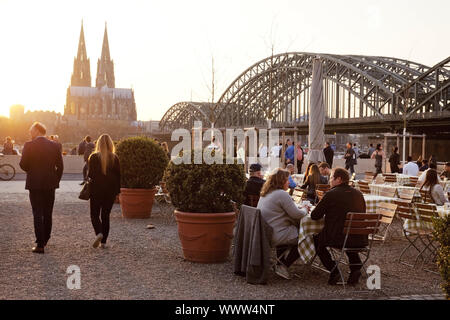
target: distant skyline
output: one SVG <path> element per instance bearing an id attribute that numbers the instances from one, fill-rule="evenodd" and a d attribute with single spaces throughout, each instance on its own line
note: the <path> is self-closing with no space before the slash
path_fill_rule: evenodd
<path id="1" fill-rule="evenodd" d="M 100 56 L 105 22 L 107 22 L 111 57 L 114 61 L 116 88 L 134 88 L 138 120 L 158 120 L 174 104 L 181 101 L 211 101 L 211 61 L 214 56 L 215 72 L 215 101 L 243 71 L 258 61 L 271 55 L 272 43 L 275 54 L 290 51 L 342 54 L 354 54 L 397 57 L 432 66 L 450 55 L 450 40 L 448 42 L 450 2 L 445 0 L 421 1 L 417 0 L 317 1 L 285 0 L 277 1 L 205 1 L 201 0 L 183 1 L 46 1 L 0 0 L 0 115 L 9 116 L 10 105 L 21 104 L 28 110 L 52 110 L 63 113 L 67 89 L 73 69 L 73 60 L 76 55 L 81 25 L 83 19 L 87 51 L 91 64 L 92 85 L 95 85 L 97 60 Z"/>

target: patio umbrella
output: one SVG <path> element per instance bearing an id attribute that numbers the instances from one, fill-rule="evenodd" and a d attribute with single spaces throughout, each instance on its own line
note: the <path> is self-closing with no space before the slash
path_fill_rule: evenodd
<path id="1" fill-rule="evenodd" d="M 325 114 L 323 96 L 323 85 L 322 66 L 322 62 L 320 59 L 316 58 L 313 63 L 313 67 L 311 91 L 311 101 L 309 115 L 309 144 L 308 161 L 317 163 L 326 161 L 323 152 L 323 148 L 325 140 L 324 130 L 325 122 Z"/>

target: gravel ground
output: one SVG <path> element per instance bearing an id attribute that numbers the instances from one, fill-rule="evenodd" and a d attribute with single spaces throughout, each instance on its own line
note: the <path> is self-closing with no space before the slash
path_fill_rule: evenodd
<path id="1" fill-rule="evenodd" d="M 305 265 L 294 265 L 291 270 L 299 276 L 290 281 L 284 280 L 272 273 L 268 284 L 255 286 L 246 283 L 245 279 L 234 275 L 231 257 L 226 263 L 205 265 L 184 261 L 178 236 L 176 223 L 170 216 L 170 210 L 161 210 L 158 204 L 154 205 L 152 218 L 144 220 L 126 220 L 121 217 L 120 207 L 115 204 L 111 217 L 111 227 L 108 249 L 95 249 L 90 246 L 95 236 L 89 217 L 89 203 L 78 199 L 75 193 L 58 193 L 53 216 L 53 232 L 45 255 L 31 254 L 34 238 L 31 209 L 27 194 L 18 194 L 1 194 L 0 221 L 0 299 L 276 299 L 285 300 L 308 299 L 374 299 L 417 294 L 440 294 L 440 276 L 418 269 L 413 269 L 394 261 L 407 242 L 399 237 L 388 240 L 383 246 L 376 244 L 372 252 L 370 262 L 380 266 L 382 271 L 381 290 L 368 292 L 365 286 L 365 279 L 361 279 L 362 285 L 344 290 L 341 286 L 327 286 L 327 274 Z M 66 270 L 69 265 L 78 265 L 81 270 L 81 290 L 69 290 L 66 286 L 67 275 Z M 149 223 L 156 225 L 154 230 L 145 229 Z M 431 269 L 438 270 L 432 264 Z"/>

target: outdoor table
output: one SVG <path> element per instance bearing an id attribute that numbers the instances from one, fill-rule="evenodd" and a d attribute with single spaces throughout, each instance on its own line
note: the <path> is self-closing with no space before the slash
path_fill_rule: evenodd
<path id="1" fill-rule="evenodd" d="M 300 260 L 305 264 L 310 264 L 316 253 L 314 244 L 313 235 L 320 233 L 324 226 L 324 219 L 316 220 L 312 220 L 312 219 L 309 213 L 308 215 L 302 218 L 300 222 L 299 233 L 298 247 L 298 251 L 300 256 Z"/>
<path id="2" fill-rule="evenodd" d="M 364 194 L 364 197 L 366 205 L 366 213 L 376 213 L 377 208 L 377 204 L 383 202 L 389 203 L 393 203 L 397 199 L 395 198 L 388 197 L 376 195 L 370 195 Z"/>

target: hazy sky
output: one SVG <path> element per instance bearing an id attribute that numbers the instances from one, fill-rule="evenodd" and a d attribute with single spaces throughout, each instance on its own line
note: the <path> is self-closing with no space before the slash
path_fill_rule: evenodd
<path id="1" fill-rule="evenodd" d="M 105 21 L 107 21 L 111 56 L 115 64 L 116 87 L 134 88 L 139 120 L 160 119 L 170 106 L 178 102 L 188 100 L 203 101 L 211 100 L 211 57 L 215 59 L 216 101 L 232 81 L 252 64 L 270 55 L 272 42 L 276 53 L 295 51 L 346 54 L 381 55 L 408 59 L 432 66 L 450 55 L 449 20 L 450 0 L 362 0 L 320 1 L 286 0 L 268 1 L 262 0 L 192 1 L 81 1 L 40 1 L 0 0 L 0 115 L 8 115 L 10 104 L 24 104 L 27 110 L 49 109 L 63 112 L 66 97 L 78 44 L 81 22 L 83 18 L 88 57 L 91 61 L 92 84 L 95 84 L 97 61 L 100 55 Z"/>

